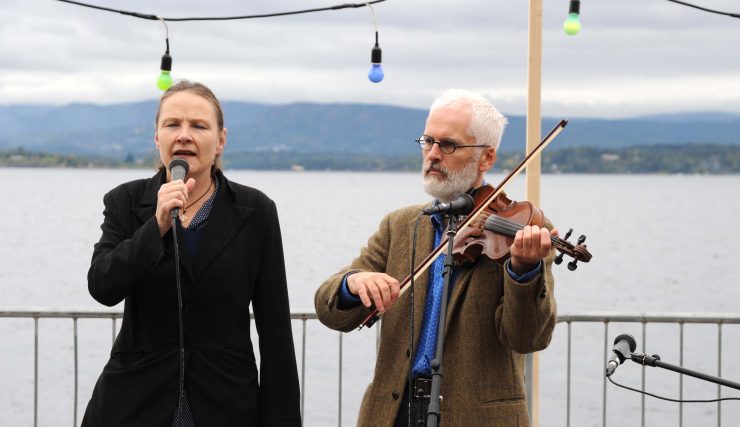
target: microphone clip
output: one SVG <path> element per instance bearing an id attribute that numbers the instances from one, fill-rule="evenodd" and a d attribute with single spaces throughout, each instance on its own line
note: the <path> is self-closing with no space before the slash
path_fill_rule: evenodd
<path id="1" fill-rule="evenodd" d="M 422 210 L 424 215 L 432 215 L 437 214 L 450 215 L 468 215 L 473 209 L 475 204 L 473 199 L 470 195 L 463 193 L 453 200 L 446 203 L 440 203 L 434 206 L 429 207 Z"/>

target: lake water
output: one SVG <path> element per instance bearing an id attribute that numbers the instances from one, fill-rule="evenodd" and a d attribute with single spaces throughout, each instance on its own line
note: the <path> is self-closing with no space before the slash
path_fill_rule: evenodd
<path id="1" fill-rule="evenodd" d="M 740 288 L 736 275 L 740 261 L 740 176 L 546 175 L 542 177 L 542 210 L 563 231 L 574 227 L 574 236 L 585 234 L 594 259 L 574 272 L 555 266 L 556 290 L 559 311 L 698 312 L 739 312 Z M 86 277 L 93 246 L 100 236 L 103 194 L 122 182 L 152 175 L 148 170 L 4 169 L 0 168 L 0 306 L 101 307 L 87 293 Z M 229 179 L 261 189 L 277 202 L 283 235 L 292 310 L 313 310 L 313 292 L 326 277 L 351 261 L 388 210 L 429 199 L 422 190 L 418 173 L 314 173 L 227 171 Z M 0 426 L 29 426 L 33 420 L 33 320 L 0 319 Z M 39 425 L 54 426 L 71 424 L 73 407 L 72 321 L 66 320 L 41 320 L 40 325 Z M 337 334 L 312 321 L 308 326 L 305 425 L 310 426 L 337 425 Z M 601 398 L 604 343 L 601 325 L 574 326 L 571 426 L 601 426 Z M 361 394 L 369 380 L 373 368 L 375 328 L 345 335 L 342 414 L 343 425 L 354 425 Z M 551 347 L 540 354 L 541 426 L 565 426 L 565 326 L 558 325 Z M 83 319 L 79 323 L 80 361 L 78 420 L 83 412 L 95 381 L 107 358 L 111 337 L 110 322 Z M 717 328 L 687 325 L 685 366 L 716 376 Z M 640 425 L 640 396 L 609 385 L 608 424 Z M 650 326 L 648 353 L 659 353 L 665 362 L 678 364 L 678 327 Z M 723 378 L 740 382 L 740 367 L 735 363 L 740 329 L 730 325 L 723 327 Z M 678 406 L 647 398 L 647 426 L 678 425 Z M 684 405 L 684 426 L 717 425 L 717 404 Z M 677 375 L 664 370 L 648 369 L 647 390 L 676 398 Z M 716 386 L 686 378 L 684 398 L 713 398 Z M 640 368 L 624 365 L 614 378 L 640 388 Z M 740 416 L 740 402 L 726 402 L 721 406 L 723 425 L 732 425 Z M 623 332 L 633 333 L 642 347 L 639 325 L 610 325 L 609 340 Z M 524 177 L 512 182 L 506 190 L 514 200 L 524 197 Z M 492 173 L 486 179 L 495 185 L 503 176 Z M 723 389 L 723 396 L 740 396 L 731 389 Z M 294 323 L 294 333 L 298 334 L 300 323 Z"/>

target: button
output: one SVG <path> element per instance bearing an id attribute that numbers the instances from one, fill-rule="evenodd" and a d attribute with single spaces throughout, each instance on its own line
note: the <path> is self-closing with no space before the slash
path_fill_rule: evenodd
<path id="1" fill-rule="evenodd" d="M 399 398 L 399 394 L 395 392 L 392 392 L 392 396 L 394 400 L 398 400 Z"/>
<path id="2" fill-rule="evenodd" d="M 539 296 L 540 296 L 541 299 L 544 299 L 547 295 L 547 290 L 548 289 L 544 288 L 543 289 Z"/>

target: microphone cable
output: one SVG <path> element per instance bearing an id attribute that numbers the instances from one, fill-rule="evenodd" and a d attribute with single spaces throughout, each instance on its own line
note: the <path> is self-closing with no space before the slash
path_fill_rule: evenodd
<path id="1" fill-rule="evenodd" d="M 179 389 L 178 404 L 175 418 L 176 422 L 175 425 L 179 426 L 181 422 L 184 392 L 184 339 L 183 310 L 180 272 L 179 251 L 177 235 L 177 217 L 173 216 L 171 220 L 172 224 L 171 230 L 172 230 L 174 250 L 175 269 L 178 307 L 179 342 Z"/>
<path id="2" fill-rule="evenodd" d="M 627 386 L 620 384 L 616 382 L 610 376 L 606 378 L 613 384 L 619 387 L 632 391 L 636 392 L 659 399 L 672 402 L 681 403 L 708 403 L 725 401 L 736 400 L 740 400 L 740 398 L 736 397 L 731 397 L 714 399 L 700 400 L 693 400 L 675 399 L 664 397 L 640 390 Z"/>

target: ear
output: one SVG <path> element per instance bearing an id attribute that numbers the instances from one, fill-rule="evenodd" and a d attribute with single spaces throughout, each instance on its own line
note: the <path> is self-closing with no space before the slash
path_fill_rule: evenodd
<path id="1" fill-rule="evenodd" d="M 160 144 L 158 138 L 158 132 L 156 128 L 155 130 L 154 139 L 157 150 L 161 149 L 160 148 Z"/>
<path id="2" fill-rule="evenodd" d="M 496 151 L 495 147 L 487 147 L 489 148 L 484 148 L 484 150 L 479 161 L 479 172 L 485 172 L 489 170 L 495 163 L 497 158 Z"/>
<path id="3" fill-rule="evenodd" d="M 226 143 L 227 129 L 228 128 L 224 128 L 220 133 L 218 144 L 216 148 L 216 154 L 219 155 L 223 153 L 224 147 Z"/>

